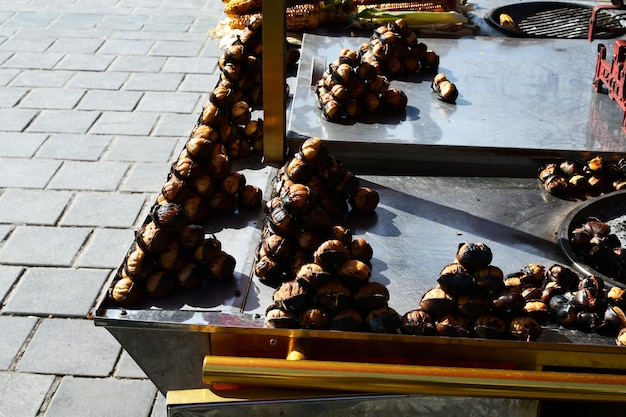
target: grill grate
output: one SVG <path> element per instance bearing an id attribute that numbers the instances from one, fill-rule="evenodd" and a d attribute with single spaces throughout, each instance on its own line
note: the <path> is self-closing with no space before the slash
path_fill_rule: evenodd
<path id="1" fill-rule="evenodd" d="M 514 36 L 525 37 L 560 38 L 575 39 L 587 39 L 592 11 L 590 6 L 559 2 L 537 2 L 535 3 L 522 3 L 500 7 L 489 13 L 487 21 L 499 29 Z M 615 37 L 626 32 L 626 28 L 624 24 L 624 11 L 618 13 L 614 10 L 610 12 L 603 10 L 596 15 L 596 31 L 594 37 L 599 38 L 608 38 Z M 501 14 L 508 14 L 517 25 L 519 30 L 513 30 L 500 25 L 499 18 Z"/>

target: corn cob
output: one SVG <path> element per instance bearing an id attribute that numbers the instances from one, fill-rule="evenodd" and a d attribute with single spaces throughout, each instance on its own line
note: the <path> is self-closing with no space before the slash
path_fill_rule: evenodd
<path id="1" fill-rule="evenodd" d="M 301 4 L 300 5 L 288 6 L 286 9 L 286 30 L 293 30 L 311 29 L 315 28 L 320 24 L 321 10 L 318 4 Z M 236 16 L 231 16 L 229 19 L 229 26 L 233 29 L 244 29 L 253 18 L 261 16 L 261 13 L 253 13 Z"/>
<path id="2" fill-rule="evenodd" d="M 385 11 L 420 11 L 443 12 L 447 12 L 453 9 L 444 4 L 439 2 L 433 2 L 429 1 L 427 2 L 423 1 L 421 2 L 409 2 L 387 3 L 379 3 L 366 6 L 358 6 L 359 11 L 367 7 L 374 7 L 380 10 Z"/>
<path id="3" fill-rule="evenodd" d="M 229 0 L 224 7 L 224 12 L 229 16 L 237 16 L 251 13 L 262 7 L 262 0 Z"/>

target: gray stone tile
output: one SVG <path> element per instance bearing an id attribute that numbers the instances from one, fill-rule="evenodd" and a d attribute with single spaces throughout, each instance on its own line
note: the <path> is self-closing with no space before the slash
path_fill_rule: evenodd
<path id="1" fill-rule="evenodd" d="M 134 231 L 130 227 L 122 229 L 98 228 L 94 231 L 90 239 L 85 246 L 75 264 L 76 267 L 85 268 L 106 268 L 117 269 L 121 264 L 127 251 L 130 247 L 134 238 Z"/>
<path id="2" fill-rule="evenodd" d="M 37 115 L 37 111 L 33 110 L 10 108 L 12 109 L 4 109 L 0 108 L 0 125 L 4 131 L 10 131 L 21 132 L 30 124 L 33 119 Z"/>
<path id="3" fill-rule="evenodd" d="M 56 189 L 91 190 L 98 191 L 112 191 L 116 190 L 129 167 L 129 164 L 113 162 L 95 162 L 73 161 L 66 161 L 49 183 L 49 188 Z"/>
<path id="4" fill-rule="evenodd" d="M 17 285 L 10 295 L 4 309 L 4 313 L 15 314 L 26 314 L 40 316 L 85 317 L 89 314 L 110 272 L 104 269 L 37 268 L 36 268 L 29 268 L 20 279 Z"/>
<path id="5" fill-rule="evenodd" d="M 34 266 L 70 266 L 91 231 L 87 228 L 34 226 L 17 226 L 0 250 L 0 262 L 11 265 Z"/>
<path id="6" fill-rule="evenodd" d="M 121 136 L 114 139 L 110 145 L 108 151 L 103 159 L 109 160 L 145 162 L 170 162 L 174 147 L 177 142 L 177 138 L 136 137 Z"/>
<path id="7" fill-rule="evenodd" d="M 168 58 L 163 68 L 164 73 L 165 72 L 186 73 L 184 74 L 195 73 L 200 74 L 213 73 L 217 66 L 217 60 L 213 57 L 202 57 L 198 58 L 182 57 L 172 57 Z"/>
<path id="8" fill-rule="evenodd" d="M 189 113 L 193 111 L 200 97 L 200 95 L 196 93 L 183 93 L 161 92 L 146 92 L 137 107 L 137 111 L 158 112 L 183 113 Z"/>
<path id="9" fill-rule="evenodd" d="M 0 403 L 0 416 L 23 417 L 32 417 L 36 416 L 47 395 L 53 384 L 55 377 L 52 375 L 43 375 L 9 372 L 0 372 L 0 396 L 3 400 Z"/>
<path id="10" fill-rule="evenodd" d="M 84 133 L 88 131 L 100 114 L 100 112 L 94 111 L 51 110 L 43 110 L 28 128 L 28 131 L 33 132 L 64 133 Z"/>
<path id="11" fill-rule="evenodd" d="M 97 38 L 87 38 L 87 37 L 78 39 L 69 37 L 67 38 L 63 38 L 57 39 L 47 51 L 55 53 L 76 54 L 91 54 L 95 53 L 105 40 Z M 94 25 L 96 24 L 90 22 L 89 24 Z"/>
<path id="12" fill-rule="evenodd" d="M 155 42 L 148 40 L 118 39 L 108 39 L 98 51 L 99 54 L 110 55 L 146 55 Z"/>
<path id="13" fill-rule="evenodd" d="M 42 190 L 14 189 L 7 189 L 0 197 L 0 223 L 7 223 L 30 224 L 54 225 L 58 220 L 65 209 L 73 194 L 71 192 Z"/>
<path id="14" fill-rule="evenodd" d="M 219 74 L 186 74 L 183 81 L 178 91 L 198 92 L 202 93 L 209 92 L 213 90 L 217 84 L 219 80 Z"/>
<path id="15" fill-rule="evenodd" d="M 33 317 L 22 317 L 0 316 L 0 370 L 8 370 L 19 352 L 21 348 L 37 322 L 37 319 Z"/>
<path id="16" fill-rule="evenodd" d="M 12 36 L 0 45 L 0 51 L 23 52 L 43 52 L 47 50 L 54 41 L 54 39 L 48 38 L 34 37 L 22 35 L 23 36 Z"/>
<path id="17" fill-rule="evenodd" d="M 19 157 L 28 158 L 32 157 L 46 139 L 48 135 L 44 134 L 37 134 L 14 132 L 0 132 L 0 157 Z"/>
<path id="18" fill-rule="evenodd" d="M 25 70 L 18 74 L 9 85 L 17 87 L 62 87 L 75 73 L 71 71 L 53 70 Z"/>
<path id="19" fill-rule="evenodd" d="M 3 88 L 0 103 L 0 108 L 11 108 L 15 106 L 25 96 L 29 90 L 25 88 L 9 87 L 5 87 L 7 88 Z"/>
<path id="20" fill-rule="evenodd" d="M 108 15 L 103 17 L 98 26 L 98 27 L 102 29 L 106 29 L 118 31 L 131 31 L 140 30 L 148 19 L 148 16 L 132 15 L 123 16 L 115 15 Z"/>
<path id="21" fill-rule="evenodd" d="M 187 114 L 164 114 L 160 119 L 153 133 L 156 136 L 163 136 L 186 137 L 190 134 L 198 119 L 199 115 L 195 112 L 191 112 Z"/>
<path id="22" fill-rule="evenodd" d="M 20 70 L 14 69 L 8 69 L 0 68 L 0 86 L 5 86 L 9 84 L 20 72 Z"/>
<path id="23" fill-rule="evenodd" d="M 86 92 L 84 90 L 61 88 L 33 88 L 28 94 L 19 104 L 19 108 L 52 109 L 73 109 Z"/>
<path id="24" fill-rule="evenodd" d="M 44 28 L 48 26 L 57 16 L 53 13 L 45 14 L 35 12 L 27 11 L 25 12 L 18 12 L 4 22 L 4 27 L 27 28 Z"/>
<path id="25" fill-rule="evenodd" d="M 71 79 L 67 86 L 71 88 L 97 89 L 108 90 L 119 90 L 130 74 L 119 72 L 79 72 Z"/>
<path id="26" fill-rule="evenodd" d="M 9 58 L 13 56 L 14 53 L 10 52 L 1 52 L 0 50 L 0 66 L 4 64 Z M 1 42 L 1 37 L 0 39 L 0 44 Z"/>
<path id="27" fill-rule="evenodd" d="M 130 135 L 149 135 L 156 123 L 158 118 L 157 114 L 150 113 L 128 112 L 106 112 L 96 122 L 90 132 L 94 134 Z"/>
<path id="28" fill-rule="evenodd" d="M 36 160 L 5 158 L 0 159 L 0 187 L 42 188 L 45 187 L 60 166 L 61 162 L 52 160 Z"/>
<path id="29" fill-rule="evenodd" d="M 136 73 L 131 76 L 129 80 L 125 83 L 123 88 L 124 90 L 147 91 L 176 91 L 183 79 L 183 74 L 160 73 L 156 74 L 140 73 Z"/>
<path id="30" fill-rule="evenodd" d="M 150 32 L 171 32 L 176 33 L 189 31 L 190 25 L 185 23 L 170 23 L 158 22 L 150 21 L 145 24 L 143 30 Z"/>
<path id="31" fill-rule="evenodd" d="M 165 63 L 165 58 L 161 57 L 131 56 L 125 56 L 117 57 L 110 67 L 110 71 L 127 72 L 159 72 L 163 67 Z"/>
<path id="32" fill-rule="evenodd" d="M 89 71 L 103 71 L 107 69 L 113 60 L 113 57 L 109 56 L 88 54 L 68 54 L 54 67 L 57 69 L 66 70 Z"/>
<path id="33" fill-rule="evenodd" d="M 63 58 L 63 54 L 25 52 L 15 52 L 2 66 L 6 68 L 31 69 L 52 69 Z"/>
<path id="34" fill-rule="evenodd" d="M 77 30 L 75 29 L 86 30 L 95 28 L 102 17 L 102 14 L 78 13 L 64 13 L 57 19 L 50 24 L 51 29 L 70 29 Z"/>
<path id="35" fill-rule="evenodd" d="M 0 265 L 0 302 L 4 299 L 12 287 L 23 271 L 23 267 L 11 266 L 6 266 Z"/>
<path id="36" fill-rule="evenodd" d="M 35 156 L 38 158 L 93 161 L 98 160 L 112 139 L 112 136 L 91 135 L 59 134 L 53 134 L 43 144 Z"/>
<path id="37" fill-rule="evenodd" d="M 167 174 L 169 171 L 170 163 L 136 163 L 132 168 L 120 188 L 121 191 L 132 192 L 138 192 L 159 193 L 166 180 Z"/>
<path id="38" fill-rule="evenodd" d="M 139 92 L 125 91 L 91 90 L 86 93 L 85 96 L 78 106 L 78 109 L 85 110 L 95 110 L 104 111 L 108 110 L 119 111 L 132 111 L 137 105 L 143 93 Z"/>
<path id="39" fill-rule="evenodd" d="M 121 356 L 114 374 L 115 377 L 120 378 L 124 378 L 143 379 L 147 378 L 145 373 L 128 353 L 127 351 L 123 350 Z"/>
<path id="40" fill-rule="evenodd" d="M 110 378 L 100 379 L 94 379 L 71 377 L 64 377 L 46 412 L 45 417 L 108 417 L 131 416 L 148 416 L 150 412 L 156 393 L 156 387 L 148 380 L 134 380 Z"/>
<path id="41" fill-rule="evenodd" d="M 64 226 L 125 227 L 132 227 L 135 223 L 137 217 L 145 202 L 145 196 L 134 194 L 100 193 L 91 192 L 84 192 L 77 195 L 59 224 Z"/>
<path id="42" fill-rule="evenodd" d="M 186 57 L 193 57 L 197 56 L 204 46 L 204 42 L 197 42 L 169 41 L 157 41 L 150 52 L 150 56 L 164 56 L 169 57 L 173 56 Z"/>
<path id="43" fill-rule="evenodd" d="M 111 374 L 116 361 L 120 353 L 121 347 L 114 337 L 103 327 L 95 326 L 92 320 L 52 318 L 43 320 L 32 339 L 17 368 L 21 372 L 30 372 L 48 374 L 95 376 L 104 377 Z M 111 397 L 107 395 L 106 401 L 111 402 Z M 98 411 L 97 407 L 86 407 Z M 79 412 L 86 412 L 84 408 Z M 89 381 L 95 382 L 94 378 Z M 97 394 L 103 396 L 101 392 Z"/>
<path id="44" fill-rule="evenodd" d="M 4 240 L 11 231 L 12 230 L 12 226 L 8 225 L 0 225 L 0 241 Z"/>
<path id="45" fill-rule="evenodd" d="M 157 396 L 157 397 L 154 404 L 152 412 L 150 416 L 151 417 L 167 417 L 168 413 L 167 412 L 167 404 L 166 397 L 158 391 Z"/>

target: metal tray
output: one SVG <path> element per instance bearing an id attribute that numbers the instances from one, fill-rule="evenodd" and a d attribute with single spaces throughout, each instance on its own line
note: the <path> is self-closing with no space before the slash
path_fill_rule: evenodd
<path id="1" fill-rule="evenodd" d="M 584 223 L 587 218 L 591 217 L 595 217 L 611 226 L 611 232 L 617 235 L 623 246 L 626 246 L 626 191 L 619 191 L 592 199 L 575 209 L 566 216 L 558 231 L 558 244 L 564 254 L 579 272 L 586 275 L 595 275 L 603 278 L 605 283 L 623 288 L 626 288 L 626 283 L 621 282 L 598 271 L 586 263 L 576 252 L 571 244 L 570 239 L 572 230 Z"/>
<path id="2" fill-rule="evenodd" d="M 511 36 L 518 37 L 553 38 L 578 39 L 586 39 L 588 35 L 589 25 L 593 7 L 589 5 L 565 2 L 543 2 L 528 2 L 505 5 L 491 10 L 485 17 L 487 22 L 499 30 Z M 593 37 L 605 39 L 617 37 L 625 32 L 622 16 L 617 12 L 602 10 L 597 15 L 597 30 Z M 506 27 L 500 24 L 500 14 L 508 14 L 517 25 L 518 30 Z"/>

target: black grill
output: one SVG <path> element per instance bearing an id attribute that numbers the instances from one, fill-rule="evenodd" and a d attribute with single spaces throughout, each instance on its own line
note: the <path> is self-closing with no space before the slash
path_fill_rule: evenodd
<path id="1" fill-rule="evenodd" d="M 591 6 L 560 2 L 532 2 L 530 3 L 521 3 L 499 7 L 488 13 L 487 20 L 490 24 L 512 36 L 523 37 L 587 39 L 592 11 Z M 595 38 L 611 38 L 626 33 L 624 22 L 626 10 L 615 10 L 610 11 L 604 10 L 599 11 L 596 16 L 596 25 Z M 517 25 L 518 31 L 500 25 L 500 14 L 508 14 Z"/>

